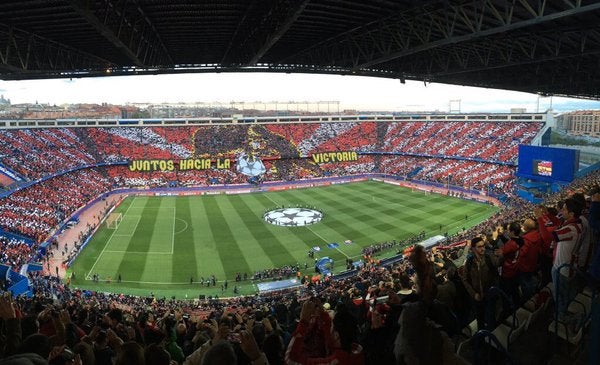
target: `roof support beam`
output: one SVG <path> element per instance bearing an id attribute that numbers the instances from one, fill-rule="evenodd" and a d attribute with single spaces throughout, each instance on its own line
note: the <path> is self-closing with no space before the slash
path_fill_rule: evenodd
<path id="1" fill-rule="evenodd" d="M 48 71 L 60 72 L 65 71 L 72 72 L 73 69 L 87 69 L 92 68 L 104 70 L 115 66 L 110 61 L 91 55 L 68 46 L 20 29 L 0 23 L 0 39 L 6 43 L 0 43 L 0 69 L 9 73 L 21 74 L 38 73 Z M 0 75 L 4 78 L 5 73 L 0 71 Z"/>
<path id="2" fill-rule="evenodd" d="M 229 58 L 229 53 L 232 48 L 239 33 L 243 26 L 247 26 L 246 21 L 249 17 L 251 12 L 256 6 L 258 0 L 252 0 L 246 9 L 242 18 L 237 22 L 237 26 L 235 31 L 232 37 L 227 46 L 220 63 L 223 64 L 227 64 L 228 56 Z"/>
<path id="3" fill-rule="evenodd" d="M 289 29 L 305 9 L 310 0 L 297 1 L 296 7 L 288 10 L 286 18 L 282 19 L 280 23 L 275 25 L 275 28 L 271 30 L 270 34 L 267 34 L 263 44 L 259 49 L 252 57 L 248 63 L 248 65 L 255 65 L 266 53 Z"/>
<path id="4" fill-rule="evenodd" d="M 102 21 L 89 6 L 90 2 L 82 0 L 70 0 L 69 2 L 74 10 L 112 44 L 136 66 L 141 67 L 172 63 L 171 59 L 155 28 L 135 1 L 132 7 L 128 2 L 124 2 L 121 9 L 110 0 L 106 0 L 106 7 Z"/>
<path id="5" fill-rule="evenodd" d="M 455 75 L 468 74 L 481 71 L 489 71 L 518 66 L 537 64 L 542 64 L 553 61 L 575 59 L 600 54 L 600 31 L 587 29 L 583 30 L 546 32 L 541 34 L 526 34 L 504 40 L 505 46 L 501 46 L 493 41 L 485 40 L 467 45 L 448 46 L 426 52 L 402 59 L 393 64 L 394 68 L 404 70 L 408 73 L 426 75 L 433 81 L 442 78 Z M 432 60 L 437 67 L 429 68 Z"/>
<path id="6" fill-rule="evenodd" d="M 467 42 L 472 40 L 522 28 L 575 15 L 579 13 L 600 9 L 600 3 L 583 6 L 579 6 L 575 8 L 560 11 L 546 15 L 541 15 L 534 11 L 531 18 L 524 20 L 485 29 L 478 29 L 473 32 L 461 35 L 447 37 L 423 43 L 423 44 L 368 61 L 356 66 L 356 68 L 366 68 L 419 52 L 442 46 L 463 42 Z M 527 0 L 521 0 L 521 4 L 526 4 Z"/>
<path id="7" fill-rule="evenodd" d="M 302 13 L 311 0 L 280 0 L 269 9 L 263 9 L 259 12 L 256 10 L 261 10 L 258 4 L 251 3 L 242 19 L 244 23 L 244 27 L 240 24 L 228 46 L 225 54 L 222 59 L 222 64 L 227 65 L 238 65 L 252 66 L 256 65 L 290 28 Z M 246 29 L 251 30 L 246 34 L 241 34 L 238 29 Z M 235 48 L 236 52 L 232 52 Z"/>
<path id="8" fill-rule="evenodd" d="M 291 61 L 308 64 L 320 64 L 324 62 L 350 68 L 354 71 L 369 68 L 415 54 L 443 47 L 484 38 L 505 32 L 524 28 L 600 9 L 600 2 L 582 5 L 581 2 L 563 3 L 563 7 L 550 8 L 545 4 L 547 0 L 521 0 L 501 3 L 491 0 L 474 0 L 455 4 L 449 2 L 444 5 L 431 6 L 427 5 L 409 10 L 349 31 L 324 41 L 279 61 L 284 64 Z M 383 40 L 384 44 L 373 42 L 373 39 Z"/>

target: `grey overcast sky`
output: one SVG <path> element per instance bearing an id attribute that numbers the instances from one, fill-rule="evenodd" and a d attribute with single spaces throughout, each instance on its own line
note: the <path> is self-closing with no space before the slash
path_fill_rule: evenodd
<path id="1" fill-rule="evenodd" d="M 348 109 L 382 111 L 449 111 L 451 100 L 461 100 L 461 112 L 509 112 L 511 108 L 526 108 L 527 112 L 537 112 L 539 103 L 539 111 L 544 111 L 551 106 L 557 112 L 582 109 L 600 109 L 600 102 L 587 100 L 555 97 L 538 99 L 538 95 L 511 91 L 448 85 L 434 83 L 425 85 L 421 82 L 407 81 L 404 85 L 395 79 L 329 75 L 261 73 L 220 73 L 216 74 L 191 74 L 105 77 L 99 78 L 11 81 L 0 81 L 0 92 L 13 103 L 46 103 L 58 105 L 68 103 L 108 103 L 115 104 L 138 103 L 189 103 L 198 102 L 227 104 L 231 102 L 277 102 L 283 104 L 289 101 L 302 102 L 339 101 L 341 110 Z M 453 103 L 453 110 L 458 104 Z"/>

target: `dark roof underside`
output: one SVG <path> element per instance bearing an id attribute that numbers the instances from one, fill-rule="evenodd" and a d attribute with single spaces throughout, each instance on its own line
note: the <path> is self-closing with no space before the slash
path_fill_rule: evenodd
<path id="1" fill-rule="evenodd" d="M 299 72 L 362 75 L 517 90 L 542 94 L 565 95 L 600 99 L 600 2 L 585 0 L 511 0 L 444 1 L 404 0 L 220 0 L 213 1 L 151 0 L 5 0 L 0 3 L 0 78 L 5 80 L 192 72 Z"/>

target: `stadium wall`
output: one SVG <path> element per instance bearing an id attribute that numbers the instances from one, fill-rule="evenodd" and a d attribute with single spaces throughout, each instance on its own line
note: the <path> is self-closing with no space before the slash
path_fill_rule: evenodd
<path id="1" fill-rule="evenodd" d="M 478 122 L 482 121 L 499 122 L 548 122 L 553 122 L 553 117 L 550 111 L 543 113 L 475 113 L 447 114 L 441 113 L 406 113 L 384 114 L 352 115 L 326 115 L 304 116 L 268 116 L 216 117 L 190 118 L 129 119 L 107 119 L 85 118 L 57 119 L 40 119 L 20 120 L 8 119 L 0 120 L 0 129 L 47 128 L 72 128 L 103 127 L 168 126 L 207 125 L 225 125 L 238 124 L 303 123 L 343 122 L 374 121 L 388 122 L 393 121 L 445 121 Z"/>

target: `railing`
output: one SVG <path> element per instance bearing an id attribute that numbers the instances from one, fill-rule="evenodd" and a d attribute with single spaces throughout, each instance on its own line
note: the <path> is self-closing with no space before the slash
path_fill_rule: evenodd
<path id="1" fill-rule="evenodd" d="M 508 363 L 512 365 L 516 365 L 516 362 L 496 337 L 495 335 L 488 330 L 480 330 L 472 337 L 474 352 L 474 365 L 486 365 L 490 362 L 482 356 L 481 351 L 485 346 L 481 346 L 487 338 L 488 341 L 484 343 L 492 342 L 497 349 L 505 356 Z"/>

